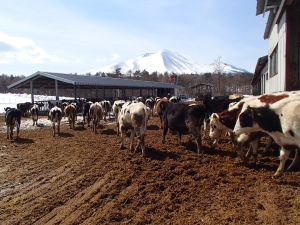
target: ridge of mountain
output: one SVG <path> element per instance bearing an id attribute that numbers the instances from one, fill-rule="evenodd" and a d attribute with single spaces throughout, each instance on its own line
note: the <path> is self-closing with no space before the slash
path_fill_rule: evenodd
<path id="1" fill-rule="evenodd" d="M 171 73 L 173 72 L 179 75 L 182 74 L 195 74 L 214 73 L 214 64 L 204 65 L 200 64 L 196 61 L 185 55 L 180 54 L 169 50 L 161 50 L 154 53 L 146 53 L 134 58 L 126 60 L 126 61 L 90 70 L 86 72 L 94 75 L 98 72 L 111 73 L 116 71 L 119 67 L 122 74 L 127 74 L 128 70 L 133 73 L 138 70 L 140 71 L 147 70 L 150 74 L 153 72 L 164 73 L 166 72 Z M 251 73 L 246 70 L 236 67 L 227 63 L 220 63 L 224 73 Z"/>

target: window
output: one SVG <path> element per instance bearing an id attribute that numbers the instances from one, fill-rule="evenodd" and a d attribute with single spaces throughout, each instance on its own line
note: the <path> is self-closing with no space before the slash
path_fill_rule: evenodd
<path id="1" fill-rule="evenodd" d="M 278 45 L 277 45 L 270 56 L 270 77 L 271 77 L 275 76 L 278 72 Z"/>

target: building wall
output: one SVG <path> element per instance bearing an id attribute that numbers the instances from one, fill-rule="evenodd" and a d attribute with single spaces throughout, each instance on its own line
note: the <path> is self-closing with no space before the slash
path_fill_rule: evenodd
<path id="1" fill-rule="evenodd" d="M 278 24 L 273 24 L 273 26 L 271 30 L 268 45 L 268 57 L 269 55 L 268 62 L 269 78 L 265 81 L 266 87 L 266 93 L 270 93 L 274 92 L 283 91 L 286 89 L 285 86 L 286 56 L 285 51 L 286 53 L 286 13 L 285 11 L 282 15 Z M 277 47 L 277 68 L 278 72 L 275 75 L 270 73 L 271 62 L 271 58 L 270 57 L 272 54 L 276 49 Z"/>
<path id="2" fill-rule="evenodd" d="M 289 6 L 286 8 L 287 16 L 287 34 L 286 57 L 286 90 L 291 91 L 300 89 L 300 1 L 298 1 L 298 3 L 294 5 Z"/>
<path id="3" fill-rule="evenodd" d="M 265 94 L 270 92 L 267 85 L 266 84 L 268 80 L 267 81 L 268 77 L 268 62 L 264 67 L 261 72 L 261 87 L 260 94 Z"/>

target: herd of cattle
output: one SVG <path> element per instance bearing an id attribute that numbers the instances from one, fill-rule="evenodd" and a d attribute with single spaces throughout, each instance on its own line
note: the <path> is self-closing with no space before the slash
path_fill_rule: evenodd
<path id="1" fill-rule="evenodd" d="M 209 123 L 209 137 L 215 139 L 213 147 L 217 144 L 222 135 L 229 133 L 231 137 L 234 151 L 238 151 L 240 157 L 247 163 L 255 164 L 257 160 L 257 154 L 258 144 L 261 137 L 265 136 L 269 137 L 269 141 L 267 149 L 273 141 L 281 147 L 280 152 L 280 164 L 273 177 L 278 177 L 282 175 L 287 161 L 292 150 L 296 151 L 294 159 L 289 169 L 299 164 L 298 148 L 300 147 L 300 113 L 298 110 L 300 106 L 300 91 L 291 91 L 247 97 L 242 97 L 234 99 L 226 98 L 215 99 L 207 98 L 200 102 L 192 104 L 181 103 L 179 98 L 175 96 L 169 98 L 149 98 L 145 100 L 138 98 L 129 101 L 119 100 L 112 102 L 104 100 L 99 102 L 93 102 L 89 101 L 85 102 L 79 107 L 74 103 L 66 103 L 61 107 L 53 105 L 47 114 L 52 123 L 53 136 L 60 133 L 60 122 L 63 116 L 67 117 L 71 129 L 74 129 L 76 118 L 77 120 L 78 108 L 82 110 L 83 121 L 82 126 L 92 124 L 93 130 L 96 134 L 100 120 L 106 120 L 107 116 L 110 118 L 111 111 L 116 121 L 117 135 L 120 135 L 121 141 L 120 148 L 124 148 L 124 140 L 126 132 L 130 131 L 130 150 L 134 149 L 133 145 L 134 137 L 137 136 L 137 144 L 135 150 L 141 148 L 143 157 L 146 155 L 145 136 L 147 128 L 147 123 L 150 116 L 156 115 L 160 117 L 162 132 L 162 143 L 165 143 L 165 137 L 168 130 L 177 133 L 177 141 L 179 146 L 181 143 L 181 135 L 188 133 L 190 136 L 190 141 L 195 140 L 197 147 L 197 154 L 202 152 L 201 128 L 203 125 L 205 131 Z M 5 118 L 7 129 L 7 138 L 11 140 L 13 132 L 13 128 L 17 126 L 17 139 L 19 134 L 22 113 L 19 109 L 11 108 L 7 108 Z M 34 104 L 30 109 L 33 125 L 37 124 L 39 109 L 38 105 Z M 249 143 L 251 147 L 252 160 L 249 162 L 243 150 L 244 143 Z"/>

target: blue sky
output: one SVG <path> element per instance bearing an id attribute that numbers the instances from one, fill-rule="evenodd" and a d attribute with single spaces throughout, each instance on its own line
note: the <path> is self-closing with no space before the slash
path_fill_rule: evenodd
<path id="1" fill-rule="evenodd" d="M 165 49 L 186 55 L 202 64 L 211 64 L 220 56 L 222 62 L 253 72 L 258 58 L 267 54 L 267 40 L 263 39 L 267 16 L 256 16 L 256 0 L 250 0 L 145 0 L 44 0 L 0 0 L 0 74 L 30 75 L 38 71 L 44 71 L 66 73 L 85 72 L 100 67 L 124 61 L 141 55 L 145 53 L 152 53 Z"/>

